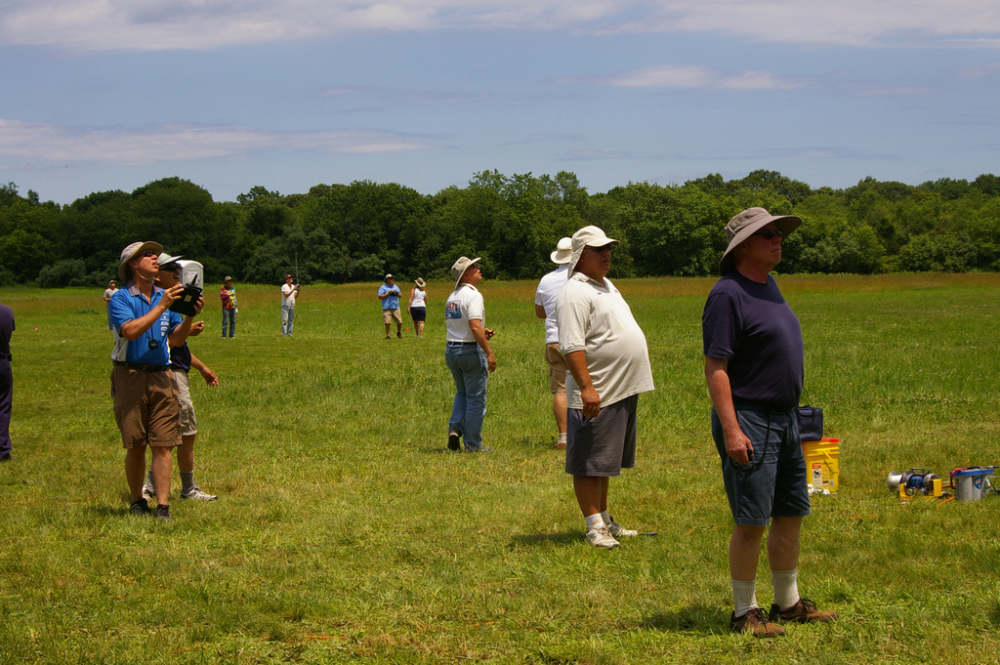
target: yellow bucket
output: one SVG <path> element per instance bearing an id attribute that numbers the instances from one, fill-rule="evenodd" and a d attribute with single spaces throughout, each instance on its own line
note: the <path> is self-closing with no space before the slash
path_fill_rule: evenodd
<path id="1" fill-rule="evenodd" d="M 810 490 L 828 490 L 832 493 L 837 491 L 839 483 L 839 439 L 831 438 L 824 438 L 818 441 L 806 441 L 802 442 L 803 451 L 805 456 L 808 486 Z"/>

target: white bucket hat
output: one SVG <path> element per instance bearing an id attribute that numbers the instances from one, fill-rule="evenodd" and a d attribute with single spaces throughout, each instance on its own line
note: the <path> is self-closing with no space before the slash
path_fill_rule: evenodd
<path id="1" fill-rule="evenodd" d="M 617 244 L 618 240 L 607 237 L 603 230 L 598 227 L 590 225 L 582 228 L 576 231 L 572 237 L 572 255 L 569 261 L 569 272 L 571 276 L 585 248 L 589 246 L 597 248 L 601 248 L 611 244 Z"/>
<path id="2" fill-rule="evenodd" d="M 735 268 L 735 256 L 730 253 L 752 235 L 768 224 L 774 222 L 785 238 L 803 223 L 800 217 L 789 215 L 773 216 L 765 209 L 761 207 L 753 207 L 740 212 L 729 221 L 725 228 L 729 244 L 720 261 L 720 273 L 723 277 Z"/>
<path id="3" fill-rule="evenodd" d="M 553 251 L 550 255 L 551 261 L 556 264 L 561 265 L 569 263 L 572 258 L 573 251 L 572 246 L 572 238 L 568 237 L 563 237 L 558 242 L 556 251 Z"/>
<path id="4" fill-rule="evenodd" d="M 462 256 L 454 263 L 451 269 L 451 276 L 456 280 L 455 285 L 455 289 L 457 289 L 462 277 L 468 268 L 480 261 L 480 257 L 473 259 Z"/>
<path id="5" fill-rule="evenodd" d="M 146 251 L 150 251 L 154 252 L 158 255 L 162 253 L 162 245 L 153 241 L 148 241 L 144 242 L 134 242 L 127 246 L 122 252 L 120 256 L 120 263 L 117 272 L 121 280 L 128 282 L 130 271 L 128 267 L 128 263 L 141 253 Z"/>
<path id="6" fill-rule="evenodd" d="M 165 253 L 161 253 L 157 258 L 157 262 L 160 267 L 166 266 L 179 260 L 183 258 L 183 256 L 172 256 Z"/>

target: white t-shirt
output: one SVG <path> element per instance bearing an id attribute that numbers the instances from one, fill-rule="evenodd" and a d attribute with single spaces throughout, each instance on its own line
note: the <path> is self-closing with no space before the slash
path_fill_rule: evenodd
<path id="1" fill-rule="evenodd" d="M 107 299 L 110 299 L 118 289 L 117 288 L 113 289 L 109 287 L 104 293 L 103 297 Z"/>
<path id="2" fill-rule="evenodd" d="M 297 293 L 294 290 L 294 286 L 287 284 L 281 286 L 282 296 L 282 307 L 294 307 Z"/>
<path id="3" fill-rule="evenodd" d="M 414 308 L 421 307 L 426 307 L 426 290 L 416 287 L 415 286 L 413 293 L 413 297 L 410 306 Z"/>
<path id="4" fill-rule="evenodd" d="M 475 287 L 467 283 L 462 283 L 448 297 L 445 310 L 446 338 L 448 342 L 477 342 L 469 325 L 469 320 L 481 320 L 485 329 L 484 303 L 482 295 Z"/>
<path id="5" fill-rule="evenodd" d="M 545 322 L 546 344 L 558 343 L 559 339 L 556 317 L 556 300 L 560 292 L 567 281 L 568 275 L 568 264 L 564 264 L 555 270 L 544 275 L 540 281 L 536 291 L 535 304 L 543 307 L 546 314 Z"/>
<path id="6" fill-rule="evenodd" d="M 629 307 L 611 281 L 605 278 L 604 285 L 577 271 L 568 280 L 557 299 L 557 316 L 560 350 L 564 356 L 575 351 L 584 350 L 591 379 L 604 407 L 636 394 L 651 391 L 654 387 L 646 340 Z M 570 372 L 567 372 L 566 387 L 569 408 L 579 409 L 583 407 L 581 393 Z"/>

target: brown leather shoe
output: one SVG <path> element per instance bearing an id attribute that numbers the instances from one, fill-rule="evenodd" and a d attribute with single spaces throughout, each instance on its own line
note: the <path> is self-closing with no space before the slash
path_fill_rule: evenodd
<path id="1" fill-rule="evenodd" d="M 784 628 L 772 623 L 760 608 L 753 608 L 745 614 L 737 618 L 734 612 L 731 618 L 731 631 L 735 633 L 748 633 L 754 636 L 763 638 L 780 636 L 785 632 Z"/>
<path id="2" fill-rule="evenodd" d="M 838 613 L 834 611 L 822 611 L 817 609 L 816 604 L 806 598 L 801 598 L 798 602 L 786 611 L 781 611 L 776 604 L 772 604 L 769 615 L 770 621 L 782 624 L 792 622 L 801 623 L 826 622 L 838 619 Z"/>

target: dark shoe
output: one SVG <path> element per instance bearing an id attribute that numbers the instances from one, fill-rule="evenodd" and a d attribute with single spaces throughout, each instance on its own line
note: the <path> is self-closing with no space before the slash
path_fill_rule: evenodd
<path id="1" fill-rule="evenodd" d="M 146 499 L 142 498 L 132 503 L 129 509 L 130 514 L 137 515 L 150 515 L 152 512 L 149 507 Z"/>
<path id="2" fill-rule="evenodd" d="M 737 618 L 733 612 L 730 624 L 732 633 L 748 633 L 755 637 L 765 638 L 779 636 L 785 633 L 784 628 L 772 623 L 760 608 L 754 608 L 742 616 Z"/>
<path id="3" fill-rule="evenodd" d="M 158 505 L 155 512 L 155 518 L 165 521 L 172 521 L 169 511 L 169 505 Z"/>
<path id="4" fill-rule="evenodd" d="M 812 601 L 806 598 L 801 598 L 796 604 L 786 611 L 781 611 L 776 604 L 772 604 L 768 618 L 773 622 L 783 624 L 791 622 L 801 623 L 826 622 L 838 619 L 838 613 L 834 611 L 820 611 Z"/>
<path id="5" fill-rule="evenodd" d="M 397 332 L 397 338 L 402 339 L 402 335 L 401 332 Z"/>
<path id="6" fill-rule="evenodd" d="M 8 461 L 12 461 L 14 459 L 12 455 L 8 453 L 8 454 L 1 456 L 0 457 L 0 462 Z"/>
<path id="7" fill-rule="evenodd" d="M 448 449 L 452 451 L 458 451 L 460 448 L 460 438 L 461 434 L 456 430 L 450 430 L 448 437 Z"/>

